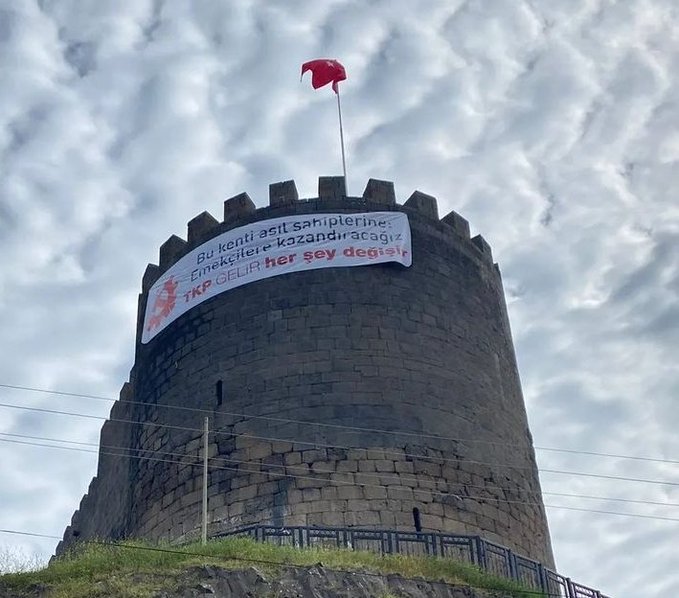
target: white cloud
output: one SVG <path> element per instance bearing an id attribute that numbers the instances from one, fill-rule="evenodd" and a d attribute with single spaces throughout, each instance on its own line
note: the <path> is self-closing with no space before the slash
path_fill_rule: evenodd
<path id="1" fill-rule="evenodd" d="M 245 190 L 263 206 L 268 183 L 294 177 L 303 196 L 314 196 L 317 175 L 341 172 L 333 93 L 299 84 L 299 65 L 320 55 L 340 58 L 350 74 L 342 92 L 348 147 L 349 191 L 358 195 L 369 177 L 394 180 L 401 201 L 417 188 L 439 197 L 440 214 L 454 208 L 490 241 L 503 273 L 535 444 L 679 460 L 677 396 L 679 373 L 673 353 L 679 336 L 678 186 L 679 178 L 677 6 L 674 0 L 563 0 L 492 2 L 437 0 L 174 2 L 6 2 L 0 8 L 0 328 L 4 347 L 0 382 L 115 396 L 131 365 L 137 295 L 145 263 L 156 261 L 158 247 L 171 233 L 184 234 L 186 222 L 205 208 L 220 216 L 222 199 Z M 553 509 L 548 512 L 558 565 L 564 573 L 618 598 L 669 595 L 679 590 L 672 554 L 678 523 Z M 92 455 L 0 443 L 0 526 L 60 534 L 93 474 L 96 460 Z M 676 481 L 677 465 L 537 451 L 542 468 Z M 544 490 L 679 503 L 677 486 L 544 474 Z M 3 410 L 0 430 L 96 442 L 100 422 Z M 108 404 L 2 390 L 2 402 L 107 415 Z M 679 518 L 678 508 L 545 496 L 545 503 Z M 54 544 L 34 541 L 23 546 L 49 552 Z"/>

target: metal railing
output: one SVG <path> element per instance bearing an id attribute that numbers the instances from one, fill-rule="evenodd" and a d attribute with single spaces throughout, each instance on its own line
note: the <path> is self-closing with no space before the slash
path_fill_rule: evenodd
<path id="1" fill-rule="evenodd" d="M 317 527 L 299 526 L 281 527 L 266 525 L 251 525 L 216 534 L 211 537 L 246 536 L 259 541 L 265 541 L 302 548 L 309 547 L 339 548 L 370 551 L 382 554 L 402 554 L 416 556 L 429 556 L 448 557 L 474 565 L 496 576 L 514 580 L 526 586 L 543 592 L 551 598 L 609 598 L 598 591 L 580 584 L 545 567 L 539 562 L 517 554 L 503 546 L 486 540 L 479 536 L 426 532 L 412 532 L 378 529 L 366 529 L 350 527 Z"/>

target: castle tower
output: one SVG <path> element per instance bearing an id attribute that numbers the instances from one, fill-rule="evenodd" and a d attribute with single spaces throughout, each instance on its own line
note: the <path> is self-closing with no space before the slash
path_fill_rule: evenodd
<path id="1" fill-rule="evenodd" d="M 204 416 L 209 418 L 209 532 L 216 533 L 249 524 L 347 526 L 409 530 L 431 531 L 476 534 L 554 567 L 551 547 L 499 273 L 483 237 L 470 238 L 468 222 L 453 211 L 439 220 L 436 199 L 416 191 L 402 206 L 396 203 L 392 183 L 370 179 L 362 197 L 346 197 L 343 177 L 320 177 L 318 198 L 299 200 L 293 180 L 270 185 L 270 206 L 258 210 L 246 193 L 226 200 L 221 223 L 205 211 L 188 223 L 187 241 L 173 235 L 160 247 L 159 265 L 148 265 L 140 294 L 135 365 L 102 430 L 98 470 L 57 551 L 64 551 L 75 539 L 138 537 L 176 541 L 199 537 L 202 496 L 201 446 Z"/>

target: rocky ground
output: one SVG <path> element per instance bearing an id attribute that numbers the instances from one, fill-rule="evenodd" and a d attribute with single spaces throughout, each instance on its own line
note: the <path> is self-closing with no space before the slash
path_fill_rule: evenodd
<path id="1" fill-rule="evenodd" d="M 320 564 L 310 567 L 284 567 L 275 574 L 261 572 L 255 568 L 231 570 L 213 566 L 191 567 L 180 573 L 166 575 L 138 574 L 92 583 L 91 597 L 106 597 L 151 596 L 155 598 L 388 598 L 504 598 L 510 595 L 504 592 L 492 592 L 421 579 L 410 579 L 397 575 L 383 575 L 359 571 L 355 572 L 339 571 L 324 567 Z M 20 594 L 0 589 L 0 598 L 49 598 L 53 593 L 45 586 L 35 586 Z"/>

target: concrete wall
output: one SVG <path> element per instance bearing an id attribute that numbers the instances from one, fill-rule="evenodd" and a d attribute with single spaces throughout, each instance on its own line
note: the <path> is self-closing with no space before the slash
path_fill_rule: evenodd
<path id="1" fill-rule="evenodd" d="M 108 422 L 103 430 L 99 473 L 73 520 L 60 550 L 71 544 L 74 529 L 82 537 L 138 536 L 176 541 L 199 534 L 202 473 L 199 458 L 203 417 L 209 416 L 211 425 L 209 492 L 210 529 L 217 532 L 250 523 L 365 526 L 414 530 L 413 508 L 419 509 L 423 530 L 479 534 L 553 567 L 553 558 L 499 274 L 488 245 L 480 236 L 470 240 L 468 223 L 454 212 L 439 220 L 435 198 L 416 192 L 401 206 L 395 203 L 392 184 L 371 179 L 362 198 L 345 198 L 342 178 L 326 177 L 319 180 L 319 198 L 299 201 L 292 181 L 271 186 L 270 207 L 257 210 L 245 193 L 226 201 L 223 223 L 204 213 L 190 222 L 187 241 L 172 236 L 161 248 L 160 266 L 149 266 L 143 282 L 137 338 L 148 289 L 167 268 L 189 250 L 215 235 L 246 223 L 288 214 L 398 210 L 408 213 L 413 237 L 413 267 L 390 264 L 298 272 L 255 282 L 214 297 L 185 314 L 145 346 L 137 343 L 132 379 L 127 392 L 135 403 L 124 403 L 125 417 L 145 424 Z M 104 445 L 130 447 L 138 459 L 108 455 Z"/>

